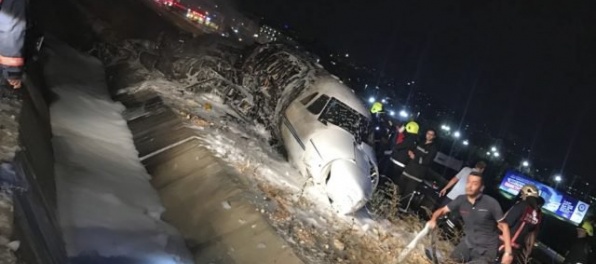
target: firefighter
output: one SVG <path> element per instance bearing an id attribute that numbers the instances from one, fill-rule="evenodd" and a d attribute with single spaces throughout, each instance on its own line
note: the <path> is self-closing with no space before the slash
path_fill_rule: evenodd
<path id="1" fill-rule="evenodd" d="M 21 83 L 22 69 L 24 65 L 23 52 L 27 22 L 26 23 L 25 10 L 26 0 L 0 0 L 0 69 L 2 72 L 2 79 L 6 81 L 12 89 L 17 89 L 21 87 Z"/>
<path id="2" fill-rule="evenodd" d="M 390 161 L 391 161 L 391 170 L 390 174 L 391 180 L 395 183 L 397 183 L 399 177 L 402 173 L 406 165 L 411 159 L 408 153 L 416 148 L 416 141 L 418 136 L 419 130 L 419 125 L 415 121 L 411 121 L 406 124 L 401 126 L 397 128 L 397 133 L 395 137 L 395 143 L 392 149 Z"/>
<path id="3" fill-rule="evenodd" d="M 577 228 L 577 238 L 566 255 L 564 263 L 567 264 L 589 264 L 594 263 L 594 259 L 591 259 L 593 252 L 591 245 L 591 238 L 593 237 L 594 233 L 592 224 L 588 221 L 584 221 L 581 226 Z"/>
<path id="4" fill-rule="evenodd" d="M 509 225 L 511 232 L 511 245 L 516 263 L 526 263 L 530 258 L 543 218 L 541 207 L 544 205 L 545 201 L 539 194 L 539 190 L 535 185 L 527 184 L 520 189 L 520 200 L 505 213 L 505 222 Z M 500 251 L 503 251 L 505 245 L 501 245 Z M 503 236 L 500 237 L 502 244 L 503 242 Z"/>
<path id="5" fill-rule="evenodd" d="M 424 143 L 418 144 L 414 149 L 407 152 L 410 159 L 399 179 L 397 184 L 400 189 L 400 193 L 402 201 L 400 204 L 400 211 L 408 211 L 411 202 L 419 186 L 426 177 L 426 174 L 438 151 L 435 145 L 436 131 L 432 129 L 426 131 Z"/>

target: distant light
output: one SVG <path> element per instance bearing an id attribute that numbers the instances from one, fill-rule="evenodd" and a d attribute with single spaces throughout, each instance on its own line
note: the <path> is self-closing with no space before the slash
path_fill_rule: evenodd
<path id="1" fill-rule="evenodd" d="M 491 152 L 489 152 L 485 153 L 489 156 L 491 155 Z"/>
<path id="2" fill-rule="evenodd" d="M 491 149 L 492 152 L 496 152 L 497 150 L 497 148 L 493 146 Z"/>
<path id="3" fill-rule="evenodd" d="M 368 103 L 374 103 L 376 101 L 374 97 L 370 97 L 368 101 L 370 102 Z"/>
<path id="4" fill-rule="evenodd" d="M 528 161 L 523 161 L 522 165 L 525 167 L 528 167 L 530 165 Z"/>
<path id="5" fill-rule="evenodd" d="M 241 38 L 237 39 L 241 42 L 244 40 Z"/>
<path id="6" fill-rule="evenodd" d="M 395 112 L 391 110 L 390 113 L 389 111 L 390 116 L 394 116 L 395 114 Z"/>
<path id="7" fill-rule="evenodd" d="M 410 82 L 413 84 L 415 84 L 415 81 Z"/>
<path id="8" fill-rule="evenodd" d="M 380 131 L 380 127 L 378 126 L 374 129 L 378 131 L 379 129 Z"/>
<path id="9" fill-rule="evenodd" d="M 253 36 L 254 38 L 258 38 L 260 36 L 258 34 L 254 34 Z"/>
<path id="10" fill-rule="evenodd" d="M 408 117 L 408 113 L 404 110 L 401 110 L 399 114 L 401 117 Z"/>
<path id="11" fill-rule="evenodd" d="M 348 52 L 347 54 L 346 52 L 345 57 L 348 58 L 349 56 Z"/>
<path id="12" fill-rule="evenodd" d="M 562 176 L 560 175 L 556 175 L 554 179 L 556 182 L 561 182 L 562 180 Z"/>
<path id="13" fill-rule="evenodd" d="M 232 30 L 236 33 L 240 32 L 236 29 L 234 29 Z"/>
<path id="14" fill-rule="evenodd" d="M 382 99 L 382 103 L 385 104 L 387 102 L 386 99 Z"/>
<path id="15" fill-rule="evenodd" d="M 469 141 L 468 140 L 464 140 L 463 143 L 463 145 L 468 146 L 469 145 Z"/>
<path id="16" fill-rule="evenodd" d="M 494 156 L 497 157 L 501 156 L 500 155 L 500 153 L 498 152 L 494 152 Z"/>
<path id="17" fill-rule="evenodd" d="M 460 138 L 461 134 L 459 131 L 457 131 L 454 133 L 454 137 L 456 138 Z"/>

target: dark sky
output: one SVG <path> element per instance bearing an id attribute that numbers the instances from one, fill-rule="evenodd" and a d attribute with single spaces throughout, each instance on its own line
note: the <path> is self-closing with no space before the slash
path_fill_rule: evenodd
<path id="1" fill-rule="evenodd" d="M 596 98 L 596 10 L 595 1 L 562 1 L 534 0 L 488 1 L 366 0 L 240 0 L 236 6 L 280 23 L 287 24 L 310 40 L 322 43 L 333 50 L 350 53 L 357 62 L 382 69 L 399 81 L 416 80 L 416 87 L 462 112 L 469 98 L 470 102 L 465 120 L 475 124 L 486 123 L 497 137 L 510 132 L 519 135 L 545 157 L 551 160 L 553 168 L 565 166 L 566 172 L 579 174 L 589 179 L 596 170 L 596 161 L 592 161 L 596 131 L 596 109 L 593 105 Z"/>

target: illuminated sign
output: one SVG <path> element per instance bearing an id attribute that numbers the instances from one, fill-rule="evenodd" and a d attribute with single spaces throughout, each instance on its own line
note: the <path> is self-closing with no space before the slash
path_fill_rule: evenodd
<path id="1" fill-rule="evenodd" d="M 527 184 L 534 184 L 540 191 L 540 195 L 545 201 L 543 209 L 567 220 L 577 225 L 580 224 L 587 213 L 589 208 L 589 204 L 564 194 L 547 185 L 535 181 L 527 178 L 520 173 L 512 171 L 508 171 L 500 184 L 500 190 L 515 196 L 517 195 L 522 187 Z"/>

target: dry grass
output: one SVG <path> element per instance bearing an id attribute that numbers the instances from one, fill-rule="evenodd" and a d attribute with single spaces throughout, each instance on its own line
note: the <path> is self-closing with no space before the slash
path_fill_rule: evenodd
<path id="1" fill-rule="evenodd" d="M 410 239 L 408 234 L 417 233 L 423 228 L 423 224 L 417 217 L 410 215 L 399 215 L 397 208 L 399 198 L 396 185 L 389 185 L 378 190 L 370 204 L 370 208 L 380 219 L 389 221 L 391 225 L 387 228 L 374 227 L 366 233 L 354 225 L 350 227 L 324 231 L 298 219 L 286 208 L 298 207 L 307 208 L 314 205 L 307 199 L 301 196 L 295 204 L 290 204 L 287 198 L 287 194 L 266 183 L 259 183 L 258 187 L 265 195 L 275 201 L 277 205 L 276 210 L 270 214 L 270 219 L 276 224 L 289 223 L 286 227 L 290 237 L 296 242 L 300 251 L 313 252 L 315 247 L 318 252 L 323 252 L 324 256 L 317 262 L 332 263 L 395 263 L 398 255 Z M 430 238 L 426 238 L 421 244 L 418 251 L 413 251 L 405 263 L 430 263 L 423 254 L 423 246 L 430 246 Z M 449 242 L 437 241 L 437 251 L 444 255 L 453 248 Z"/>
<path id="2" fill-rule="evenodd" d="M 267 198 L 275 203 L 275 208 L 267 214 L 273 225 L 287 233 L 287 236 L 296 242 L 295 249 L 305 255 L 314 255 L 318 253 L 320 257 L 311 263 L 347 263 L 351 264 L 374 263 L 396 263 L 397 257 L 415 233 L 423 229 L 424 224 L 417 216 L 399 213 L 398 208 L 399 202 L 398 187 L 392 184 L 388 184 L 379 188 L 368 205 L 370 210 L 378 217 L 378 222 L 390 222 L 390 226 L 381 228 L 375 227 L 365 233 L 354 224 L 350 227 L 322 230 L 296 217 L 291 208 L 309 209 L 315 206 L 312 201 L 302 195 L 294 202 L 289 199 L 293 194 L 281 190 L 261 179 L 257 185 L 260 190 Z M 424 255 L 424 249 L 431 247 L 431 236 L 426 236 L 406 260 L 406 264 L 417 264 L 432 263 Z M 437 255 L 448 256 L 453 249 L 454 241 L 458 241 L 463 234 L 459 233 L 445 241 L 438 238 L 447 236 L 437 229 L 435 235 L 436 239 L 435 243 Z M 248 163 L 234 167 L 240 171 L 251 173 L 255 179 L 260 180 L 256 170 Z M 446 259 L 439 262 L 442 264 L 459 264 L 457 262 Z M 526 259 L 523 263 L 531 263 L 531 259 Z M 427 210 L 428 214 L 433 213 Z"/>

